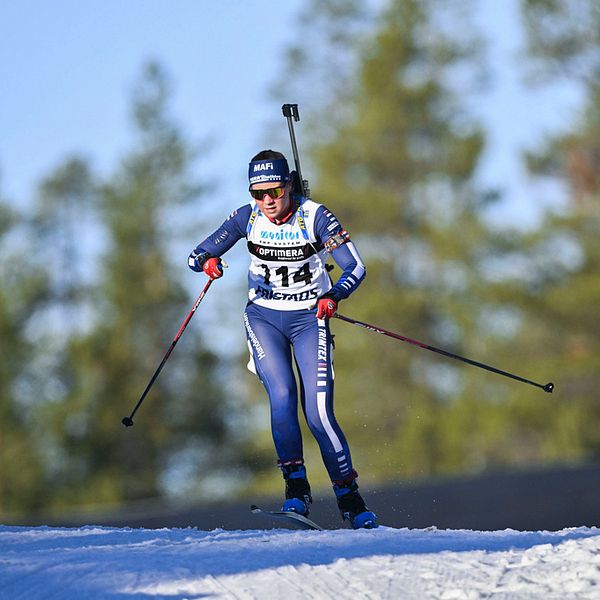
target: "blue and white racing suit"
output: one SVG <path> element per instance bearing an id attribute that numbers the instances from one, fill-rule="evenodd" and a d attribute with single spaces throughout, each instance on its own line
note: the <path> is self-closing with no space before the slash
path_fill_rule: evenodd
<path id="1" fill-rule="evenodd" d="M 299 398 L 309 427 L 318 442 L 325 466 L 333 482 L 346 481 L 356 477 L 346 439 L 334 415 L 333 403 L 334 379 L 332 360 L 332 338 L 327 320 L 315 318 L 317 299 L 328 291 L 336 301 L 347 298 L 365 277 L 365 267 L 352 241 L 335 216 L 324 206 L 306 198 L 295 197 L 296 210 L 285 223 L 277 224 L 268 219 L 253 202 L 234 211 L 218 229 L 199 244 L 190 255 L 189 266 L 199 271 L 195 258 L 202 255 L 221 256 L 242 238 L 246 238 L 251 258 L 248 275 L 249 300 L 243 316 L 251 358 L 249 368 L 256 373 L 265 387 L 270 399 L 272 434 L 280 465 L 299 464 L 303 459 L 302 437 L 298 417 Z M 326 268 L 326 257 L 329 252 L 343 272 L 333 286 Z M 299 375 L 299 391 L 293 369 L 294 359 Z"/>

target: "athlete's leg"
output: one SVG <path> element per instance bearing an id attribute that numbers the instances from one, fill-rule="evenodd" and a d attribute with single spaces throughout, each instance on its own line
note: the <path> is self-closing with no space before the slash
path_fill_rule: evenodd
<path id="1" fill-rule="evenodd" d="M 249 303 L 244 314 L 245 328 L 257 375 L 265 387 L 270 401 L 272 434 L 280 465 L 302 459 L 303 453 L 301 433 L 298 417 L 298 395 L 296 381 L 292 366 L 292 359 L 289 339 L 281 330 L 281 319 L 280 312 Z"/>
<path id="2" fill-rule="evenodd" d="M 339 509 L 343 519 L 349 520 L 353 528 L 370 528 L 377 527 L 377 516 L 367 508 L 356 483 L 357 473 L 353 468 L 347 441 L 335 417 L 333 409 L 333 386 L 332 341 L 328 321 L 315 319 L 314 312 L 308 312 L 308 317 L 304 321 L 303 326 L 296 329 L 292 339 L 297 364 L 304 387 L 305 412 L 309 426 L 319 444 L 324 462 L 332 482 Z"/>
<path id="3" fill-rule="evenodd" d="M 334 391 L 332 357 L 332 339 L 328 321 L 315 319 L 314 312 L 306 311 L 297 321 L 292 334 L 294 353 L 303 388 L 305 414 L 308 425 L 319 445 L 324 463 L 332 481 L 345 481 L 356 477 L 352 464 L 348 443 L 334 415 L 333 398 Z"/>

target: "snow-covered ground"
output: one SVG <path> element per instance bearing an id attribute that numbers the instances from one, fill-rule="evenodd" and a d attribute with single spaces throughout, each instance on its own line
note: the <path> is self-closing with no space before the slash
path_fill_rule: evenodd
<path id="1" fill-rule="evenodd" d="M 600 598 L 600 529 L 583 527 L 553 532 L 438 530 L 416 530 L 382 527 L 377 530 L 290 531 L 286 530 L 201 531 L 196 529 L 122 529 L 103 527 L 64 528 L 0 526 L 0 598 L 9 600 L 60 599 L 159 599 L 172 600 L 211 598 L 252 599 L 336 598 L 413 599 L 530 598 L 561 599 Z"/>

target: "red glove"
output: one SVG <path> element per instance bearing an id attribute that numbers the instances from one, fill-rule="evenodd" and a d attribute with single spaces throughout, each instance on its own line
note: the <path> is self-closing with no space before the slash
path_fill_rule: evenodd
<path id="1" fill-rule="evenodd" d="M 337 309 L 337 302 L 330 297 L 325 296 L 317 299 L 317 308 L 316 319 L 328 319 L 333 317 Z"/>
<path id="2" fill-rule="evenodd" d="M 202 268 L 206 275 L 213 280 L 222 277 L 223 271 L 222 262 L 220 258 L 216 257 L 209 258 L 203 263 Z"/>

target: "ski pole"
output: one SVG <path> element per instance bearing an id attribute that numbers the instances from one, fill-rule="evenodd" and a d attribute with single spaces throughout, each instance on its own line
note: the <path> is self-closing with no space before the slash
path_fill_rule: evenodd
<path id="1" fill-rule="evenodd" d="M 300 120 L 298 108 L 298 104 L 284 104 L 282 107 L 282 111 L 287 120 L 295 166 L 298 179 L 298 188 L 297 192 L 301 193 L 305 197 L 309 198 L 310 194 L 308 181 L 302 178 L 299 156 L 294 130 L 293 121 L 298 121 Z"/>
<path id="2" fill-rule="evenodd" d="M 450 352 L 401 335 L 342 315 L 337 312 L 334 316 L 339 319 L 364 328 L 370 331 L 400 340 L 425 349 L 466 363 L 518 381 L 529 384 L 542 389 L 548 393 L 552 393 L 554 389 L 554 384 L 550 382 L 545 384 L 541 384 L 519 376 L 473 360 Z"/>
<path id="3" fill-rule="evenodd" d="M 174 348 L 194 314 L 213 281 L 210 277 L 197 299 L 191 310 L 182 324 L 160 364 L 153 375 L 130 415 L 123 418 L 122 420 L 122 424 L 127 427 L 134 426 L 133 417 L 141 405 L 171 354 Z"/>

